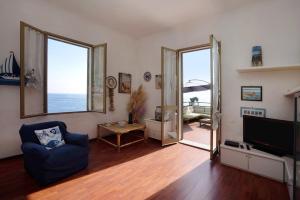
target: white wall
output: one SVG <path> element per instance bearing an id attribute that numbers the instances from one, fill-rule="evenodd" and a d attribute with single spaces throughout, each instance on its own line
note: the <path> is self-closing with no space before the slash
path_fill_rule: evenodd
<path id="1" fill-rule="evenodd" d="M 239 140 L 242 140 L 242 119 L 240 116 L 240 106 L 247 106 L 259 107 L 267 109 L 267 117 L 293 120 L 293 105 L 292 100 L 283 96 L 287 89 L 300 85 L 300 71 L 295 72 L 272 72 L 244 74 L 237 74 L 236 69 L 240 67 L 248 67 L 251 63 L 251 47 L 255 45 L 262 45 L 263 49 L 263 56 L 264 64 L 269 66 L 278 65 L 300 64 L 300 1 L 296 0 L 268 0 L 217 16 L 213 16 L 204 20 L 195 21 L 160 34 L 156 34 L 140 40 L 138 44 L 139 65 L 143 68 L 141 71 L 146 71 L 150 69 L 153 75 L 160 73 L 160 47 L 164 46 L 176 49 L 202 44 L 209 43 L 209 34 L 214 34 L 222 43 L 222 106 L 223 110 L 222 127 L 222 136 L 223 140 L 227 138 Z M 263 102 L 248 102 L 240 100 L 240 87 L 243 85 L 263 85 Z M 160 106 L 160 90 L 156 90 L 154 86 L 154 81 L 146 84 L 146 89 L 150 95 L 148 103 L 148 110 L 147 117 L 153 117 L 156 104 Z"/>
<path id="2" fill-rule="evenodd" d="M 137 71 L 135 59 L 136 55 L 136 44 L 134 40 L 127 36 L 85 20 L 76 15 L 52 6 L 44 1 L 34 0 L 7 0 L 0 2 L 0 62 L 8 56 L 10 49 L 14 51 L 17 59 L 19 62 L 19 43 L 20 33 L 19 28 L 21 20 L 47 31 L 67 37 L 92 44 L 108 43 L 108 56 L 107 75 L 112 75 L 118 78 L 118 72 L 125 72 L 133 74 L 133 88 L 136 88 L 138 83 L 136 70 Z M 0 158 L 2 158 L 22 153 L 20 152 L 20 139 L 18 131 L 20 127 L 23 123 L 29 123 L 53 120 L 61 120 L 67 123 L 69 130 L 84 133 L 88 133 L 90 138 L 96 137 L 96 123 L 103 122 L 109 120 L 118 120 L 127 119 L 126 105 L 129 98 L 129 94 L 119 94 L 115 89 L 115 103 L 116 111 L 107 115 L 95 113 L 71 114 L 57 115 L 20 120 L 20 106 L 19 87 L 13 86 L 0 86 Z"/>
<path id="3" fill-rule="evenodd" d="M 242 120 L 239 116 L 240 106 L 250 106 L 267 108 L 267 117 L 286 119 L 292 119 L 293 113 L 293 106 L 291 100 L 282 95 L 289 88 L 300 85 L 300 72 L 287 72 L 240 74 L 236 73 L 236 68 L 250 66 L 251 54 L 251 46 L 256 45 L 263 45 L 264 61 L 265 65 L 277 65 L 300 64 L 300 14 L 299 10 L 300 4 L 299 0 L 268 0 L 220 15 L 192 22 L 168 31 L 141 39 L 137 41 L 126 36 L 82 18 L 73 13 L 55 7 L 43 1 L 35 0 L 11 0 L 0 2 L 0 60 L 4 59 L 10 50 L 14 51 L 19 61 L 19 24 L 21 20 L 45 30 L 88 43 L 96 44 L 108 42 L 108 75 L 118 76 L 117 72 L 127 72 L 133 74 L 133 89 L 143 82 L 148 94 L 147 109 L 147 117 L 154 117 L 155 106 L 160 105 L 160 90 L 155 90 L 155 74 L 160 74 L 161 70 L 160 47 L 164 46 L 177 49 L 204 43 L 208 43 L 209 34 L 213 33 L 222 43 L 222 74 L 223 138 L 242 139 Z M 94 113 L 71 114 L 57 115 L 20 120 L 19 113 L 19 88 L 14 86 L 0 86 L 0 158 L 20 154 L 20 140 L 18 132 L 20 126 L 24 123 L 28 123 L 52 120 L 60 120 L 65 121 L 71 131 L 84 132 L 89 134 L 90 138 L 96 137 L 96 124 L 109 120 L 121 120 L 127 118 L 126 105 L 130 95 L 120 94 L 115 89 L 115 99 L 116 111 L 107 115 Z M 263 102 L 240 102 L 240 85 L 263 85 Z M 149 82 L 145 82 L 142 75 L 146 71 L 151 71 L 153 79 Z"/>

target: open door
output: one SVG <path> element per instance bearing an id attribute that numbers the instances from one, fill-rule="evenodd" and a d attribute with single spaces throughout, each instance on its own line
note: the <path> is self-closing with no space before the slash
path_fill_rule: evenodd
<path id="1" fill-rule="evenodd" d="M 161 52 L 161 65 L 162 63 L 161 72 L 162 77 L 161 104 L 161 111 L 162 115 L 161 126 L 161 132 L 162 146 L 167 145 L 175 143 L 179 141 L 179 130 L 178 126 L 179 122 L 178 115 L 178 107 L 179 109 L 178 102 L 178 66 L 177 51 L 168 48 L 162 47 Z"/>
<path id="2" fill-rule="evenodd" d="M 221 127 L 220 125 L 221 119 L 221 99 L 220 68 L 221 67 L 220 60 L 220 45 L 219 43 L 213 35 L 210 36 L 211 52 L 211 118 L 210 143 L 210 159 L 213 159 L 218 152 L 219 150 L 220 131 Z"/>

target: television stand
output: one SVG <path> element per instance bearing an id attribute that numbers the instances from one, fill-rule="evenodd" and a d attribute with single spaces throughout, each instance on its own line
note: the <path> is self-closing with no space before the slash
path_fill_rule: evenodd
<path id="1" fill-rule="evenodd" d="M 247 151 L 246 144 L 241 142 L 240 144 L 243 144 L 244 148 L 238 147 L 239 148 L 233 147 L 228 146 L 221 143 L 221 162 L 222 164 L 237 168 L 246 171 L 276 180 L 284 183 L 285 177 L 285 162 L 284 157 L 277 156 L 255 149 L 251 147 L 249 151 L 248 149 Z"/>

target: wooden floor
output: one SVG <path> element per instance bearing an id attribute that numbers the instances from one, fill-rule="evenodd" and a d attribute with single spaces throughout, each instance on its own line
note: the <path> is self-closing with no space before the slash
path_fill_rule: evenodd
<path id="1" fill-rule="evenodd" d="M 0 161 L 0 199 L 26 199 L 30 200 L 39 199 L 52 199 L 73 200 L 80 199 L 84 200 L 95 199 L 106 199 L 110 200 L 117 199 L 164 199 L 194 200 L 219 199 L 237 200 L 258 199 L 264 200 L 273 199 L 278 199 L 283 200 L 288 199 L 288 193 L 284 184 L 251 174 L 232 168 L 221 165 L 218 160 L 214 161 L 210 161 L 208 152 L 181 144 L 178 144 L 163 148 L 160 145 L 157 141 L 151 140 L 147 143 L 139 143 L 135 145 L 126 147 L 119 153 L 112 147 L 102 142 L 96 141 L 91 142 L 90 162 L 88 168 L 69 178 L 52 185 L 44 188 L 38 187 L 34 181 L 26 173 L 23 168 L 23 161 L 21 157 L 4 160 Z"/>
<path id="2" fill-rule="evenodd" d="M 183 139 L 192 141 L 193 142 L 205 145 L 209 147 L 210 145 L 210 127 L 205 125 L 201 127 L 200 128 L 199 122 L 191 122 L 183 125 Z"/>

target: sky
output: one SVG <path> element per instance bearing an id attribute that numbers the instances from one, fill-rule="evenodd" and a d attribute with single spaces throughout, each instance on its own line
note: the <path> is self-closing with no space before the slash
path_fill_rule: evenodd
<path id="1" fill-rule="evenodd" d="M 89 49 L 66 43 L 51 39 L 48 39 L 48 93 L 56 93 L 79 94 L 87 94 L 87 66 L 88 50 Z"/>
<path id="2" fill-rule="evenodd" d="M 194 79 L 198 79 L 206 81 L 210 83 L 211 82 L 210 77 L 211 79 L 210 72 L 210 49 L 204 49 L 206 50 L 202 50 L 184 53 L 183 56 L 183 80 L 184 86 L 190 80 Z M 183 98 L 184 96 L 184 102 L 189 102 L 191 97 L 198 97 L 200 103 L 201 102 L 210 102 L 210 90 L 207 91 L 197 92 L 184 93 Z M 192 82 L 196 83 L 193 85 L 205 84 L 204 82 L 194 81 Z"/>
<path id="3" fill-rule="evenodd" d="M 48 93 L 56 93 L 79 94 L 87 94 L 87 62 L 88 50 L 89 49 L 70 44 L 51 39 L 48 39 Z M 198 79 L 210 82 L 210 48 L 205 50 L 202 50 L 185 53 L 183 55 L 183 76 L 184 86 L 190 79 Z M 189 102 L 191 97 L 198 97 L 199 102 L 210 102 L 210 91 L 184 93 L 184 101 Z M 197 82 L 196 80 L 195 84 L 203 84 L 203 82 Z"/>

